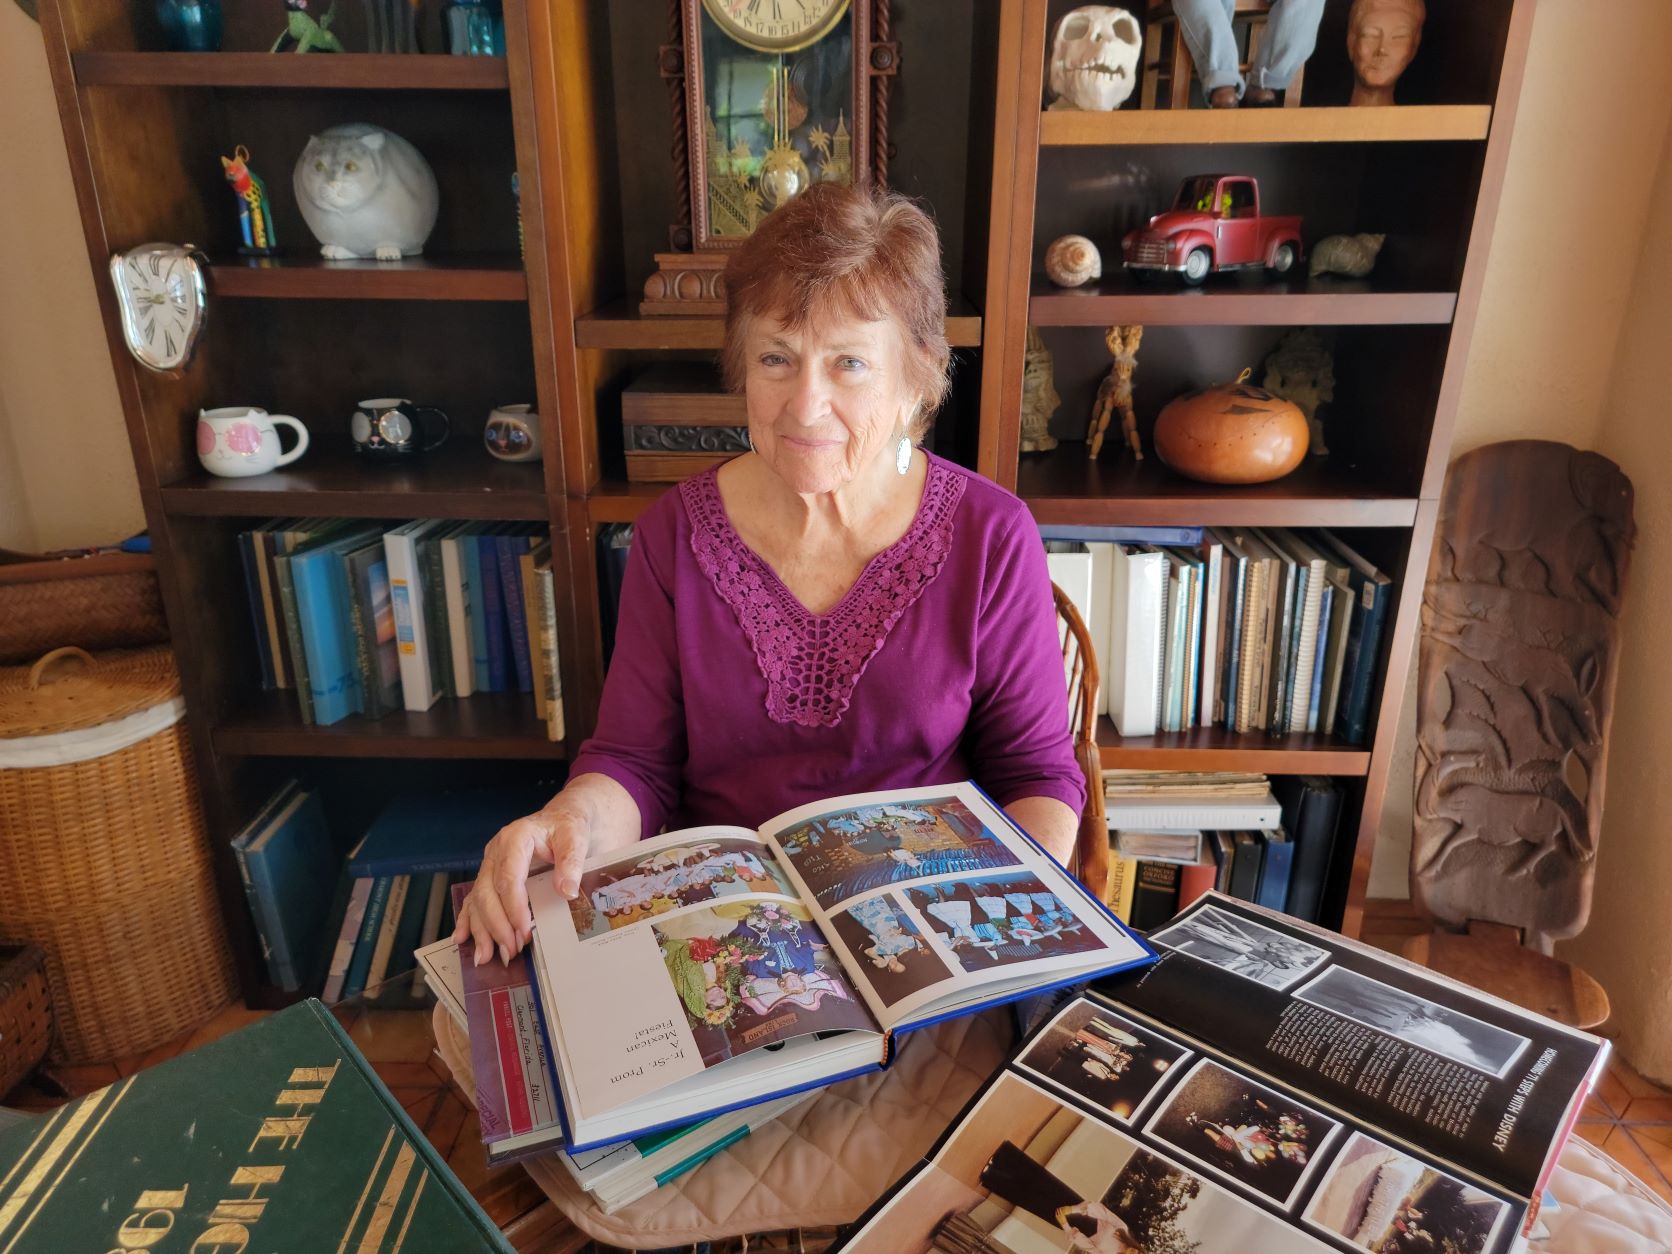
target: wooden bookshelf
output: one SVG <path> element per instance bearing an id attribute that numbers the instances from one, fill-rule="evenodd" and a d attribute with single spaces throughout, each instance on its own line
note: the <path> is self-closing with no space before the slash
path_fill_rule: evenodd
<path id="1" fill-rule="evenodd" d="M 1162 733 L 1146 737 L 1122 737 L 1106 715 L 1098 721 L 1097 739 L 1104 768 L 1177 769 L 1182 755 L 1189 755 L 1192 770 L 1260 772 L 1270 774 L 1302 773 L 1339 776 L 1362 776 L 1369 770 L 1371 754 L 1366 747 L 1348 745 L 1327 735 L 1307 734 L 1273 737 L 1262 732 L 1236 733 L 1208 726 L 1178 733 Z"/>
<path id="2" fill-rule="evenodd" d="M 527 302 L 529 289 L 521 260 L 515 253 L 497 256 L 417 257 L 389 263 L 372 260 L 329 261 L 315 255 L 268 258 L 226 257 L 212 259 L 211 280 L 216 297 L 313 300 L 427 300 Z"/>
<path id="3" fill-rule="evenodd" d="M 1162 145 L 1200 145 L 1464 141 L 1483 141 L 1489 136 L 1491 106 L 1481 105 L 1403 105 L 1397 108 L 1310 107 L 1297 109 L 1241 109 L 1229 111 L 1125 109 L 1109 113 L 1046 110 L 1041 114 L 1039 142 L 1042 147 Z"/>
<path id="4" fill-rule="evenodd" d="M 1141 323 L 1147 326 L 1236 325 L 1328 326 L 1349 325 L 1449 324 L 1456 308 L 1456 293 L 1443 291 L 1405 291 L 1383 287 L 1373 281 L 1321 276 L 1317 279 L 1268 277 L 1263 272 L 1216 276 L 1202 287 L 1188 287 L 1173 275 L 1141 281 L 1118 270 L 1085 287 L 1064 290 L 1039 277 L 1028 297 L 1028 316 L 1034 326 L 1104 327 L 1113 324 Z"/>
<path id="5" fill-rule="evenodd" d="M 180 87 L 184 88 L 387 91 L 505 91 L 510 84 L 505 58 L 352 53 L 310 56 L 284 56 L 261 52 L 184 53 L 131 51 L 82 51 L 70 56 L 76 82 L 82 87 Z"/>
<path id="6" fill-rule="evenodd" d="M 561 759 L 564 746 L 546 739 L 544 724 L 534 717 L 530 699 L 522 693 L 492 693 L 440 700 L 426 712 L 398 711 L 375 720 L 353 716 L 326 727 L 302 722 L 293 692 L 266 694 L 213 728 L 215 749 L 234 756 L 441 759 Z"/>

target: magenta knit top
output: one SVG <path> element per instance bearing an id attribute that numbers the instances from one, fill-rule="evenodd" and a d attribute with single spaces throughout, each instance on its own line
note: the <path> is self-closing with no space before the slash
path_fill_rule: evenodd
<path id="1" fill-rule="evenodd" d="M 648 508 L 636 526 L 624 580 L 614 652 L 605 682 L 596 734 L 583 744 L 571 773 L 604 773 L 623 785 L 638 805 L 646 838 L 668 828 L 719 822 L 754 827 L 781 811 L 832 795 L 973 780 L 1002 804 L 1033 795 L 1057 798 L 1079 813 L 1085 804 L 1085 781 L 1073 753 L 1056 619 L 1040 535 L 1025 505 L 992 482 L 930 454 L 921 505 L 905 536 L 871 561 L 843 599 L 825 615 L 810 614 L 732 529 L 712 470 L 685 482 Z"/>

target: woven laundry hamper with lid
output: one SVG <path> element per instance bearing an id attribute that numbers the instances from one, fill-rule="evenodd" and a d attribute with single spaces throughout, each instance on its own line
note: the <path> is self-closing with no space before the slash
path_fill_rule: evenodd
<path id="1" fill-rule="evenodd" d="M 225 1006 L 234 993 L 234 972 L 218 908 L 201 800 L 188 763 L 189 748 L 176 663 L 167 646 L 90 655 L 79 649 L 56 649 L 29 667 L 0 667 L 0 941 L 29 941 L 44 949 L 56 1023 L 54 1058 L 71 1063 L 102 1061 L 152 1048 L 199 1024 Z"/>

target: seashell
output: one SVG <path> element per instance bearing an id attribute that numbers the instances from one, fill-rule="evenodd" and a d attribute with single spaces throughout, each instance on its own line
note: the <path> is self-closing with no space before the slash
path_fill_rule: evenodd
<path id="1" fill-rule="evenodd" d="M 1319 241 L 1312 250 L 1309 265 L 1309 274 L 1314 277 L 1326 273 L 1334 273 L 1352 277 L 1362 277 L 1369 274 L 1386 237 L 1382 234 L 1361 233 L 1356 235 L 1333 235 Z"/>
<path id="2" fill-rule="evenodd" d="M 1046 252 L 1044 262 L 1046 273 L 1051 282 L 1061 287 L 1077 287 L 1102 276 L 1102 265 L 1099 251 L 1089 238 L 1079 235 L 1065 235 L 1052 242 Z"/>

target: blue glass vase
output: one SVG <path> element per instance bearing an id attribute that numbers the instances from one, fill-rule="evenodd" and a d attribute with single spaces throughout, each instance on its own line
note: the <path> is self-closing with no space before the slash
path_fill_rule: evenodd
<path id="1" fill-rule="evenodd" d="M 222 38 L 222 0 L 157 0 L 157 12 L 170 51 L 212 52 L 220 50 Z"/>
<path id="2" fill-rule="evenodd" d="M 443 8 L 443 25 L 449 52 L 455 55 L 500 56 L 505 53 L 504 20 L 498 0 L 450 0 Z"/>

